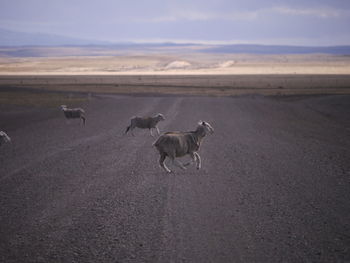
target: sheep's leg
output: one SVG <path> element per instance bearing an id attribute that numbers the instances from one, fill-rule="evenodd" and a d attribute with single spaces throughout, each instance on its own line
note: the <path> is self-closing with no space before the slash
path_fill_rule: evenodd
<path id="1" fill-rule="evenodd" d="M 84 126 L 85 126 L 86 118 L 83 116 L 81 116 L 81 120 L 82 120 Z"/>
<path id="2" fill-rule="evenodd" d="M 186 170 L 186 168 L 182 163 L 177 160 L 176 161 L 175 154 L 172 156 L 168 156 L 171 158 L 172 162 L 173 165 L 176 166 L 180 167 L 181 169 Z"/>
<path id="3" fill-rule="evenodd" d="M 150 134 L 153 138 L 154 136 L 152 130 L 152 128 L 149 128 Z"/>
<path id="4" fill-rule="evenodd" d="M 199 169 L 201 168 L 201 159 L 198 153 L 196 152 L 194 153 L 196 160 L 196 165 L 197 163 L 196 168 Z"/>
<path id="5" fill-rule="evenodd" d="M 161 154 L 159 161 L 160 166 L 166 171 L 166 172 L 171 173 L 171 170 L 166 166 L 164 162 L 166 158 L 166 155 L 165 154 Z"/>
<path id="6" fill-rule="evenodd" d="M 134 136 L 135 136 L 133 131 L 135 127 L 136 126 L 132 126 L 131 124 L 130 129 L 130 131 L 133 137 Z"/>
<path id="7" fill-rule="evenodd" d="M 136 126 L 133 120 L 131 120 L 130 124 L 126 129 L 124 134 L 126 134 L 130 131 L 133 137 L 134 136 L 135 136 L 133 132 L 133 130 Z"/>
<path id="8" fill-rule="evenodd" d="M 179 161 L 175 159 L 171 160 L 173 161 L 173 164 L 179 167 L 184 170 L 188 169 Z"/>
<path id="9" fill-rule="evenodd" d="M 195 162 L 196 161 L 196 157 L 195 157 L 194 153 L 190 153 L 189 156 L 190 154 L 191 160 L 190 161 L 182 165 L 187 166 L 188 166 Z"/>
<path id="10" fill-rule="evenodd" d="M 159 137 L 160 133 L 160 132 L 157 126 L 155 126 L 155 128 Z"/>

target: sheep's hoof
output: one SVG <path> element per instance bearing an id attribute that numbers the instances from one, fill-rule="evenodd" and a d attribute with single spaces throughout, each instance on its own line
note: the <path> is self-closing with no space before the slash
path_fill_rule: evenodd
<path id="1" fill-rule="evenodd" d="M 168 173 L 172 173 L 172 172 L 169 168 L 160 166 L 160 167 L 166 171 Z"/>

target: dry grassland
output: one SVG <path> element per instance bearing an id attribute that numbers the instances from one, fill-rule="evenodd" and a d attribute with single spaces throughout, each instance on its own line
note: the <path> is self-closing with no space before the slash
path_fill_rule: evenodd
<path id="1" fill-rule="evenodd" d="M 342 56 L 315 54 L 311 55 L 259 55 L 237 54 L 211 54 L 190 52 L 186 53 L 134 53 L 126 55 L 74 57 L 70 56 L 50 57 L 0 57 L 0 87 L 16 87 L 54 91 L 95 93 L 132 94 L 156 94 L 232 96 L 246 94 L 281 95 L 310 94 L 350 94 L 350 56 Z"/>

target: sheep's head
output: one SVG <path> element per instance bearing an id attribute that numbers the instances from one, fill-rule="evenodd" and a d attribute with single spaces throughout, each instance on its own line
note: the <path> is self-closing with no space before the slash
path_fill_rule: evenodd
<path id="1" fill-rule="evenodd" d="M 61 110 L 64 110 L 68 107 L 66 105 L 62 105 L 60 106 Z"/>
<path id="2" fill-rule="evenodd" d="M 156 118 L 160 121 L 166 120 L 165 119 L 165 118 L 163 114 L 158 113 L 156 116 Z"/>
<path id="3" fill-rule="evenodd" d="M 204 129 L 206 135 L 207 134 L 212 134 L 214 133 L 214 129 L 212 127 L 209 123 L 204 121 L 200 121 L 198 124 Z"/>

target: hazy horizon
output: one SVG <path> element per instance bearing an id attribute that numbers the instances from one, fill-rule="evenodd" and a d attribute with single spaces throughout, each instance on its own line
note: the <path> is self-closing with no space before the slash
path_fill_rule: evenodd
<path id="1" fill-rule="evenodd" d="M 350 2 L 342 1 L 319 0 L 275 1 L 277 0 L 260 1 L 256 0 L 238 1 L 221 0 L 215 1 L 201 1 L 197 0 L 183 1 L 166 1 L 154 0 L 145 2 L 133 1 L 119 1 L 105 0 L 88 2 L 80 0 L 71 1 L 65 0 L 48 2 L 43 0 L 4 0 L 0 12 L 0 29 L 18 32 L 55 35 L 70 38 L 111 43 L 133 42 L 138 43 L 162 43 L 166 42 L 179 43 L 214 44 L 251 44 L 274 45 L 307 46 L 341 46 L 350 44 L 350 35 L 347 28 L 350 23 Z"/>

